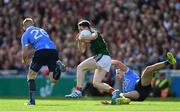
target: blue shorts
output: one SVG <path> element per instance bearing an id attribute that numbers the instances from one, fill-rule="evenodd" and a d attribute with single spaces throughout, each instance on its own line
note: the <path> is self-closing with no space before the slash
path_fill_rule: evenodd
<path id="1" fill-rule="evenodd" d="M 38 72 L 41 68 L 42 66 L 47 65 L 50 72 L 54 72 L 54 71 L 56 67 L 56 62 L 59 58 L 58 57 L 58 53 L 56 49 L 42 49 L 37 51 L 36 51 L 33 57 L 32 62 L 30 66 L 30 70 L 31 69 L 36 72 Z"/>
<path id="2" fill-rule="evenodd" d="M 141 83 L 141 78 L 135 86 L 135 89 L 139 94 L 140 95 L 138 99 L 135 101 L 144 101 L 148 96 L 151 91 L 151 85 L 146 86 L 142 86 Z"/>

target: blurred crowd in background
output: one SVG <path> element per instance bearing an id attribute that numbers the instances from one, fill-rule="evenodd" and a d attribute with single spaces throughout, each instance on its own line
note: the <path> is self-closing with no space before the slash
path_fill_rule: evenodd
<path id="1" fill-rule="evenodd" d="M 33 18 L 36 22 L 36 26 L 40 27 L 46 30 L 54 41 L 59 52 L 60 59 L 68 66 L 68 72 L 75 70 L 76 66 L 83 60 L 92 55 L 88 50 L 85 54 L 81 54 L 78 49 L 76 43 L 76 36 L 78 32 L 77 28 L 77 24 L 80 19 L 87 19 L 91 21 L 93 27 L 97 28 L 107 42 L 112 58 L 120 60 L 137 71 L 141 72 L 144 67 L 148 65 L 156 62 L 165 60 L 166 52 L 171 51 L 176 57 L 179 64 L 180 62 L 180 4 L 179 0 L 1 0 L 0 3 L 0 70 L 13 70 L 24 71 L 26 66 L 22 65 L 21 60 L 21 42 L 20 42 L 23 31 L 22 26 L 22 22 L 24 18 L 29 17 Z M 179 69 L 180 65 L 176 63 L 176 65 L 169 67 L 175 69 Z M 32 48 L 29 52 L 29 56 L 32 56 L 33 52 Z"/>

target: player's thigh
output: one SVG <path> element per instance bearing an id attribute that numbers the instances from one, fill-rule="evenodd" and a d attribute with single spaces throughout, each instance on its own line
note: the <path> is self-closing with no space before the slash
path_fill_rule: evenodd
<path id="1" fill-rule="evenodd" d="M 97 68 L 96 64 L 96 60 L 92 57 L 89 58 L 80 63 L 77 68 L 79 71 L 79 69 L 83 70 L 87 70 L 96 69 Z"/>
<path id="2" fill-rule="evenodd" d="M 36 51 L 32 59 L 32 61 L 30 65 L 30 69 L 36 72 L 38 72 L 44 64 L 45 59 L 44 61 L 44 54 L 43 56 L 42 51 Z"/>
<path id="3" fill-rule="evenodd" d="M 58 52 L 55 50 L 48 50 L 47 49 L 46 54 L 48 54 L 48 57 L 45 57 L 44 60 L 45 65 L 47 65 L 50 72 L 54 72 L 55 69 L 57 65 L 56 64 L 57 60 L 58 62 Z"/>
<path id="4" fill-rule="evenodd" d="M 49 71 L 50 72 L 54 72 L 56 68 L 57 64 L 56 66 L 56 61 L 55 63 L 47 64 Z"/>
<path id="5" fill-rule="evenodd" d="M 101 83 L 105 76 L 107 72 L 105 70 L 101 69 L 96 69 L 94 74 L 93 81 L 94 85 L 96 83 Z"/>
<path id="6" fill-rule="evenodd" d="M 32 61 L 30 65 L 30 69 L 36 72 L 37 72 L 41 69 L 42 65 L 40 62 L 38 62 Z"/>
<path id="7" fill-rule="evenodd" d="M 27 76 L 28 81 L 30 79 L 35 79 L 38 71 L 39 71 L 42 66 L 42 65 L 35 61 L 32 61 L 29 68 Z"/>
<path id="8" fill-rule="evenodd" d="M 111 57 L 107 55 L 102 55 L 101 59 L 100 57 L 99 60 L 96 60 L 97 65 L 96 63 L 97 67 L 97 68 L 102 69 L 108 72 L 109 72 L 112 62 L 111 61 Z"/>
<path id="9" fill-rule="evenodd" d="M 123 96 L 132 100 L 136 100 L 140 97 L 140 93 L 139 95 L 138 91 L 134 90 L 135 91 L 126 92 L 128 93 L 123 93 Z"/>
<path id="10" fill-rule="evenodd" d="M 52 83 L 56 83 L 57 81 L 53 76 L 53 75 L 55 72 L 56 66 L 57 68 L 56 61 L 58 60 L 54 59 L 49 59 L 48 63 L 46 65 L 48 66 L 49 72 L 49 76 L 50 80 Z"/>
<path id="11" fill-rule="evenodd" d="M 141 85 L 143 86 L 147 86 L 151 84 L 151 81 L 153 77 L 153 72 L 151 66 L 147 66 L 149 67 L 146 67 L 141 76 Z"/>

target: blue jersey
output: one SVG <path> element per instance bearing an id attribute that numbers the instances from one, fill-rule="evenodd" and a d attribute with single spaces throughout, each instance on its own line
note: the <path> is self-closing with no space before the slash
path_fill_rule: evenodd
<path id="1" fill-rule="evenodd" d="M 129 92 L 134 90 L 135 88 L 136 83 L 138 82 L 140 78 L 139 77 L 134 71 L 129 68 L 128 68 L 127 72 L 124 73 L 124 78 L 122 86 L 122 92 L 124 93 Z"/>
<path id="2" fill-rule="evenodd" d="M 56 49 L 55 46 L 54 42 L 52 41 L 51 40 L 49 36 L 45 30 L 37 27 L 31 26 L 27 28 L 25 32 L 24 32 L 22 36 L 21 41 L 22 46 L 25 46 L 30 45 L 34 47 L 35 49 L 35 51 L 42 49 Z"/>

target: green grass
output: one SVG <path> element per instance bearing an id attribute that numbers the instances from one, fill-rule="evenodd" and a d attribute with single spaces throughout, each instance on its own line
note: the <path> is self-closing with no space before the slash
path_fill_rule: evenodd
<path id="1" fill-rule="evenodd" d="M 169 111 L 180 112 L 180 99 L 176 98 L 160 99 L 157 98 L 149 99 L 143 102 L 132 102 L 128 105 L 103 105 L 99 102 L 102 100 L 107 98 L 90 98 L 74 99 L 54 98 L 48 98 L 41 99 L 43 98 L 38 98 L 36 101 L 37 105 L 35 106 L 27 106 L 23 104 L 28 100 L 24 98 L 0 98 L 0 112 L 25 112 L 33 112 L 31 111 L 38 112 L 103 112 L 120 112 L 131 111 L 152 112 L 156 112 Z"/>

